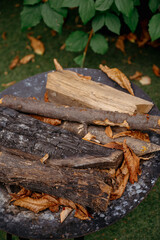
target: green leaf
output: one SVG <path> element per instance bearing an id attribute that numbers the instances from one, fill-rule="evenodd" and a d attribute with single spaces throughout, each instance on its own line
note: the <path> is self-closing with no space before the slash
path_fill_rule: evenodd
<path id="1" fill-rule="evenodd" d="M 124 20 L 124 21 L 128 26 L 133 33 L 136 29 L 138 23 L 139 17 L 139 15 L 137 9 L 135 8 L 132 13 L 130 17 L 126 17 L 125 15 L 123 16 Z"/>
<path id="2" fill-rule="evenodd" d="M 71 8 L 78 7 L 79 5 L 79 1 L 81 0 L 63 0 L 62 7 L 66 7 Z"/>
<path id="3" fill-rule="evenodd" d="M 133 4 L 133 0 L 115 0 L 115 3 L 119 11 L 121 12 L 128 17 L 129 17 L 133 10 L 134 6 Z"/>
<path id="4" fill-rule="evenodd" d="M 108 48 L 108 43 L 104 36 L 100 34 L 96 33 L 98 34 L 96 34 L 91 38 L 90 45 L 92 49 L 95 53 L 104 54 L 107 52 Z"/>
<path id="5" fill-rule="evenodd" d="M 48 3 L 49 2 L 47 2 L 43 4 L 42 9 L 42 16 L 44 21 L 47 26 L 51 28 L 60 33 L 61 33 L 62 29 L 63 21 L 63 16 L 58 13 L 51 8 L 50 7 Z"/>
<path id="6" fill-rule="evenodd" d="M 65 43 L 66 43 L 66 50 L 74 52 L 78 52 L 83 50 L 85 47 L 88 41 L 88 34 L 82 31 L 74 31 L 76 32 L 72 32 L 67 39 Z"/>
<path id="7" fill-rule="evenodd" d="M 114 4 L 116 3 L 113 3 L 110 9 L 112 13 L 113 12 L 116 13 L 117 17 L 118 16 L 121 14 L 117 8 L 118 7 Z"/>
<path id="8" fill-rule="evenodd" d="M 97 15 L 93 18 L 92 23 L 92 27 L 94 32 L 98 31 L 100 29 L 104 26 L 105 20 L 105 18 L 103 14 L 99 15 Z"/>
<path id="9" fill-rule="evenodd" d="M 57 9 L 62 7 L 63 0 L 48 0 L 49 4 L 51 8 Z"/>
<path id="10" fill-rule="evenodd" d="M 154 13 L 158 8 L 160 4 L 160 1 L 158 0 L 149 0 L 149 6 L 150 10 Z"/>
<path id="11" fill-rule="evenodd" d="M 38 3 L 42 1 L 40 0 L 24 0 L 23 3 L 25 5 L 33 5 Z"/>
<path id="12" fill-rule="evenodd" d="M 160 13 L 156 14 L 151 18 L 151 20 L 149 22 L 149 31 L 152 41 L 156 40 L 156 39 L 160 38 Z"/>
<path id="13" fill-rule="evenodd" d="M 121 24 L 119 18 L 115 15 L 110 13 L 106 13 L 105 18 L 105 24 L 109 30 L 117 34 L 120 34 L 120 30 Z"/>
<path id="14" fill-rule="evenodd" d="M 96 0 L 95 5 L 95 9 L 100 11 L 104 11 L 110 8 L 113 2 L 113 0 Z"/>
<path id="15" fill-rule="evenodd" d="M 42 17 L 41 16 L 41 4 L 33 6 L 26 6 L 24 7 L 22 12 L 21 13 L 21 26 L 22 30 L 25 30 L 29 28 L 30 27 L 36 26 L 39 22 L 40 23 Z"/>
<path id="16" fill-rule="evenodd" d="M 95 14 L 95 9 L 94 0 L 80 0 L 79 11 L 79 13 L 83 23 L 86 24 Z"/>
<path id="17" fill-rule="evenodd" d="M 66 8 L 62 8 L 62 6 L 63 0 L 58 0 L 60 1 L 54 0 L 50 0 L 48 1 L 51 8 L 53 8 L 53 9 L 64 17 L 67 17 L 68 10 Z"/>
<path id="18" fill-rule="evenodd" d="M 74 58 L 75 63 L 80 66 L 82 67 L 83 63 L 84 55 L 82 54 Z"/>
<path id="19" fill-rule="evenodd" d="M 133 0 L 134 6 L 140 6 L 141 2 L 140 4 L 140 0 Z"/>

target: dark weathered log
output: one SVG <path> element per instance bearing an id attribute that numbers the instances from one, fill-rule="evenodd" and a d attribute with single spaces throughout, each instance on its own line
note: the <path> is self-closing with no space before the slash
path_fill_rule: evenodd
<path id="1" fill-rule="evenodd" d="M 114 180 L 108 177 L 107 173 L 96 171 L 98 170 L 84 169 L 62 168 L 56 167 L 49 163 L 43 164 L 39 161 L 34 160 L 35 156 L 28 159 L 23 153 L 17 152 L 17 155 L 6 152 L 2 149 L 3 150 L 0 155 L 0 182 L 7 184 L 15 184 L 23 186 L 28 189 L 35 191 L 42 192 L 64 198 L 69 199 L 86 207 L 90 207 L 97 211 L 100 210 L 105 211 L 107 207 L 109 199 L 109 194 L 113 181 Z"/>
<path id="2" fill-rule="evenodd" d="M 124 139 L 126 139 L 126 142 L 129 147 L 133 150 L 136 155 L 141 156 L 145 155 L 146 154 L 155 152 L 160 151 L 160 146 L 156 144 L 150 142 L 150 143 L 137 139 L 132 138 L 127 136 L 123 137 L 118 137 L 120 138 L 113 139 L 109 137 L 105 134 L 105 127 L 100 126 L 96 126 L 90 125 L 89 127 L 88 125 L 87 131 L 96 137 L 96 138 L 101 144 L 105 144 L 111 142 L 119 142 L 123 143 Z M 59 126 L 62 127 L 62 128 L 79 135 L 79 136 L 84 137 L 85 133 L 85 127 L 83 124 L 70 122 L 69 121 L 65 121 Z"/>
<path id="3" fill-rule="evenodd" d="M 29 116 L 19 113 L 12 109 L 7 109 L 0 107 L 0 144 L 1 146 L 13 149 L 18 149 L 25 152 L 37 155 L 41 157 L 48 153 L 51 159 L 55 161 L 54 165 L 62 166 L 79 167 L 103 167 L 110 168 L 108 167 L 117 168 L 122 160 L 122 152 L 106 148 L 83 140 L 79 137 L 72 133 L 55 126 L 49 125 L 42 122 Z"/>
<path id="4" fill-rule="evenodd" d="M 52 103 L 48 103 L 41 101 L 26 98 L 11 96 L 5 96 L 0 100 L 1 105 L 15 109 L 22 112 L 40 115 L 43 116 L 65 120 L 89 124 L 100 125 L 106 126 L 106 125 L 126 127 L 132 129 L 143 130 L 156 129 L 160 129 L 160 116 L 155 116 L 142 114 L 138 114 L 130 116 L 129 114 L 114 112 L 105 111 L 86 108 L 73 107 L 59 106 L 55 105 Z"/>

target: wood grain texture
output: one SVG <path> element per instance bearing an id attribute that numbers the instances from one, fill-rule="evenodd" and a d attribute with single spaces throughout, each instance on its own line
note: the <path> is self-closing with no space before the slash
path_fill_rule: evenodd
<path id="1" fill-rule="evenodd" d="M 99 109 L 107 111 L 114 111 L 126 113 L 130 114 L 134 114 L 135 112 L 144 113 L 148 113 L 151 108 L 154 105 L 150 102 L 142 99 L 123 92 L 115 89 L 104 84 L 93 81 L 79 76 L 74 72 L 67 70 L 63 70 L 59 71 L 48 73 L 46 88 L 49 92 L 49 97 L 56 103 L 72 106 L 91 107 L 89 108 Z"/>

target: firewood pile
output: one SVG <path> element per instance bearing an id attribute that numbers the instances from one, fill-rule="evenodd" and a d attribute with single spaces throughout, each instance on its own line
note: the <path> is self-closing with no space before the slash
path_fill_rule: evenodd
<path id="1" fill-rule="evenodd" d="M 92 219 L 90 213 L 90 209 L 97 211 L 106 211 L 110 201 L 115 200 L 121 197 L 125 190 L 127 183 L 133 184 L 138 181 L 138 176 L 141 175 L 141 161 L 150 160 L 150 154 L 160 150 L 160 146 L 150 142 L 149 135 L 145 131 L 153 131 L 160 132 L 160 117 L 147 114 L 154 105 L 150 102 L 134 96 L 133 90 L 129 81 L 125 75 L 117 69 L 110 69 L 106 66 L 100 66 L 101 70 L 105 72 L 109 77 L 117 82 L 122 87 L 127 89 L 130 94 L 120 91 L 103 84 L 92 81 L 91 76 L 84 76 L 68 70 L 64 70 L 57 60 L 54 60 L 56 71 L 49 73 L 47 78 L 46 91 L 43 102 L 33 98 L 26 98 L 8 95 L 0 99 L 0 138 L 1 142 L 0 163 L 0 182 L 7 184 L 7 186 L 17 184 L 20 188 L 20 192 L 10 192 L 11 202 L 16 206 L 26 208 L 36 213 L 48 209 L 52 212 L 60 212 L 60 218 L 62 223 L 72 211 L 76 211 L 74 216 L 83 220 Z"/>

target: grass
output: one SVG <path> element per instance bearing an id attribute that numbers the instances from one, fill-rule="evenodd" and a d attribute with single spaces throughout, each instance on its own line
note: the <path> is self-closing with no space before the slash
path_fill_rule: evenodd
<path id="1" fill-rule="evenodd" d="M 67 67 L 77 67 L 73 60 L 78 54 L 60 50 L 60 46 L 64 44 L 65 40 L 69 33 L 75 29 L 74 16 L 72 16 L 72 19 L 67 19 L 64 28 L 62 35 L 57 35 L 53 37 L 50 30 L 42 23 L 36 27 L 26 32 L 21 32 L 20 27 L 20 13 L 22 6 L 18 7 L 14 6 L 22 1 L 18 0 L 12 0 L 8 5 L 6 0 L 1 0 L 0 7 L 0 33 L 6 32 L 7 39 L 3 40 L 0 35 L 0 90 L 2 92 L 5 88 L 1 86 L 2 83 L 7 83 L 13 81 L 17 82 L 33 75 L 53 69 L 53 58 L 57 58 L 64 68 Z M 156 240 L 160 239 L 159 225 L 160 217 L 160 208 L 159 204 L 160 196 L 160 180 L 158 180 L 154 187 L 146 198 L 137 208 L 115 224 L 95 233 L 86 236 L 86 240 L 149 240 Z M 151 85 L 147 86 L 141 86 L 136 82 L 152 99 L 159 108 L 160 110 L 160 79 L 153 74 L 152 69 L 153 64 L 159 65 L 160 59 L 159 49 L 155 49 L 148 46 L 143 47 L 145 48 L 139 48 L 134 44 L 126 42 L 125 46 L 126 50 L 126 54 L 124 54 L 115 48 L 115 42 L 109 41 L 109 51 L 104 55 L 95 54 L 89 48 L 85 63 L 85 67 L 90 68 L 98 68 L 98 66 L 102 61 L 106 61 L 106 64 L 111 67 L 116 67 L 123 71 L 128 76 L 134 74 L 136 70 L 143 72 L 143 74 L 151 77 L 152 81 Z M 45 54 L 41 56 L 36 55 L 35 62 L 31 62 L 25 65 L 21 65 L 12 70 L 8 69 L 13 58 L 17 55 L 21 58 L 28 54 L 33 53 L 33 51 L 26 49 L 26 45 L 30 43 L 27 37 L 27 32 L 32 32 L 34 37 L 41 35 L 46 49 Z M 0 230 L 0 239 L 5 240 L 5 233 Z M 128 56 L 131 56 L 132 63 L 130 66 L 127 62 Z"/>

